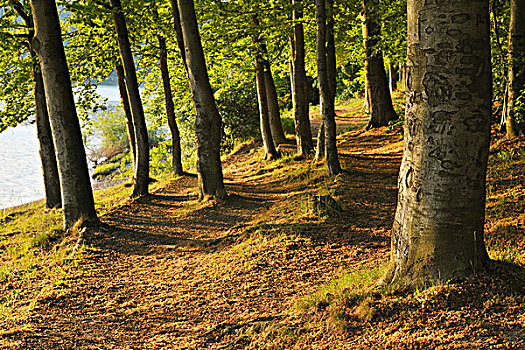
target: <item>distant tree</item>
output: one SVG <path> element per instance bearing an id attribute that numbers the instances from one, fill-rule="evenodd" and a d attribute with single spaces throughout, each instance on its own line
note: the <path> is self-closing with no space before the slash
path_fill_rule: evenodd
<path id="1" fill-rule="evenodd" d="M 253 39 L 255 54 L 255 65 L 257 90 L 259 109 L 261 134 L 263 142 L 265 154 L 264 159 L 271 159 L 278 158 L 279 155 L 275 147 L 272 135 L 272 130 L 270 125 L 269 108 L 269 100 L 267 94 L 267 86 L 265 72 L 265 63 L 261 51 L 265 50 L 264 46 L 260 39 L 258 34 L 254 34 Z M 254 27 L 258 27 L 260 26 L 257 14 L 252 17 Z"/>
<path id="2" fill-rule="evenodd" d="M 215 103 L 213 92 L 211 88 L 200 38 L 193 0 L 170 0 L 179 48 L 187 71 L 196 116 L 195 125 L 197 140 L 197 165 L 199 189 L 199 197 L 203 199 L 209 196 L 226 197 L 223 180 L 222 167 L 220 157 L 221 125 L 221 119 Z"/>
<path id="3" fill-rule="evenodd" d="M 366 128 L 371 128 L 387 126 L 389 122 L 397 119 L 397 115 L 393 107 L 389 86 L 384 65 L 383 55 L 381 49 L 378 44 L 380 35 L 380 26 L 376 19 L 377 15 L 374 11 L 374 6 L 376 6 L 377 0 L 363 0 L 363 26 L 362 24 L 365 53 L 365 88 L 367 91 L 367 103 L 370 114 L 370 120 Z"/>
<path id="4" fill-rule="evenodd" d="M 33 46 L 39 57 L 44 82 L 47 104 L 57 156 L 61 188 L 64 223 L 64 227 L 68 228 L 81 218 L 85 224 L 95 224 L 99 222 L 95 209 L 85 152 L 83 145 L 79 122 L 76 112 L 68 67 L 62 43 L 61 30 L 55 2 L 48 0 L 31 0 L 31 5 L 35 31 L 35 35 L 32 41 Z"/>
<path id="5" fill-rule="evenodd" d="M 305 156 L 311 153 L 313 149 L 313 144 L 309 114 L 308 89 L 307 78 L 305 66 L 305 44 L 304 29 L 302 21 L 303 19 L 303 1 L 299 0 L 292 0 L 293 6 L 292 20 L 293 22 L 293 34 L 290 39 L 291 49 L 291 78 L 293 111 L 295 126 L 297 153 L 301 156 Z"/>
<path id="6" fill-rule="evenodd" d="M 280 114 L 280 109 L 276 87 L 273 77 L 272 73 L 270 60 L 266 58 L 267 59 L 263 59 L 264 71 L 264 81 L 266 92 L 266 98 L 268 109 L 268 114 L 270 127 L 274 144 L 275 147 L 287 141 L 283 128 L 281 119 Z M 264 47 L 264 51 L 266 51 L 266 47 Z"/>
<path id="7" fill-rule="evenodd" d="M 165 38 L 160 34 L 158 34 L 159 50 L 160 59 L 159 60 L 164 92 L 166 111 L 168 123 L 172 138 L 172 165 L 174 174 L 179 175 L 184 174 L 182 163 L 182 154 L 180 134 L 175 116 L 175 111 L 168 67 L 167 48 Z"/>
<path id="8" fill-rule="evenodd" d="M 436 282 L 477 273 L 483 270 L 489 260 L 484 243 L 485 182 L 490 138 L 490 122 L 492 102 L 491 65 L 489 35 L 489 22 L 488 1 L 466 0 L 460 3 L 453 1 L 408 0 L 408 80 L 407 103 L 404 132 L 404 154 L 399 177 L 399 198 L 392 231 L 390 265 L 381 282 L 398 282 L 412 285 L 431 281 Z"/>
<path id="9" fill-rule="evenodd" d="M 137 79 L 135 66 L 128 35 L 126 23 L 120 0 L 110 0 L 115 28 L 119 50 L 125 77 L 126 85 L 133 122 L 135 141 L 135 148 L 134 153 L 135 159 L 133 163 L 134 169 L 133 175 L 134 185 L 132 197 L 136 197 L 148 194 L 149 176 L 149 146 L 148 137 L 142 102 L 140 96 Z"/>
<path id="10" fill-rule="evenodd" d="M 508 58 L 509 62 L 508 83 L 508 96 L 506 126 L 507 137 L 511 138 L 525 133 L 525 37 L 525 3 L 520 0 L 510 0 L 510 23 L 508 43 Z"/>

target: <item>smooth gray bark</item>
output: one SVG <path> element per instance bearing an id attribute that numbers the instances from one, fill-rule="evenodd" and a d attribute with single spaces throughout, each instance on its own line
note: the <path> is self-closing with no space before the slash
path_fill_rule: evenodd
<path id="1" fill-rule="evenodd" d="M 385 69 L 382 51 L 378 47 L 378 38 L 380 34 L 380 27 L 376 21 L 372 18 L 370 8 L 376 4 L 377 0 L 363 0 L 363 23 L 362 28 L 364 41 L 365 55 L 365 69 L 366 81 L 365 85 L 367 89 L 368 104 L 370 116 L 370 120 L 366 129 L 379 127 L 388 125 L 390 121 L 396 120 L 398 118 L 393 106 L 388 82 Z"/>
<path id="2" fill-rule="evenodd" d="M 32 42 L 33 49 L 38 53 L 44 84 L 46 101 L 57 158 L 61 190 L 64 224 L 66 230 L 79 220 L 83 220 L 84 225 L 97 224 L 99 221 L 95 210 L 85 151 L 75 106 L 67 62 L 62 43 L 61 30 L 55 2 L 48 0 L 31 0 L 32 13 L 35 29 L 35 35 Z"/>
<path id="3" fill-rule="evenodd" d="M 330 54 L 327 54 L 327 39 L 329 39 L 330 31 L 327 31 L 327 6 L 329 15 L 331 18 L 333 7 L 333 2 L 329 0 L 325 2 L 325 0 L 316 0 L 316 11 L 317 33 L 316 47 L 317 53 L 317 61 L 319 88 L 320 92 L 323 121 L 325 129 L 325 141 L 326 163 L 329 175 L 336 175 L 341 172 L 341 168 L 338 157 L 336 138 L 335 109 L 335 96 L 328 66 L 328 61 L 330 58 Z M 332 20 L 328 17 L 328 21 Z"/>
<path id="4" fill-rule="evenodd" d="M 41 163 L 44 183 L 46 208 L 61 208 L 61 194 L 57 160 L 56 155 L 46 102 L 44 83 L 40 66 L 38 62 L 37 55 L 30 46 L 31 54 L 33 59 L 32 74 L 34 85 L 35 115 L 35 122 L 37 130 L 37 136 L 39 143 L 39 152 Z"/>
<path id="5" fill-rule="evenodd" d="M 383 277 L 383 282 L 396 282 L 413 285 L 428 282 L 443 282 L 451 278 L 475 274 L 483 270 L 488 260 L 484 242 L 485 183 L 490 137 L 490 125 L 492 93 L 488 2 L 475 0 L 451 1 L 408 0 L 408 69 L 406 122 L 404 128 L 404 154 L 398 182 L 399 190 L 398 204 L 392 231 L 390 268 Z"/>
<path id="6" fill-rule="evenodd" d="M 197 140 L 197 163 L 199 190 L 199 197 L 203 199 L 210 196 L 225 197 L 226 193 L 224 187 L 222 169 L 220 157 L 221 125 L 221 119 L 214 98 L 208 75 L 197 22 L 193 0 L 171 0 L 172 8 L 177 36 L 177 40 L 186 67 L 196 115 L 195 124 Z"/>
<path id="7" fill-rule="evenodd" d="M 114 11 L 112 12 L 119 50 L 125 77 L 126 85 L 133 121 L 133 126 L 135 138 L 135 156 L 136 160 L 134 163 L 134 184 L 132 197 L 136 197 L 148 194 L 149 176 L 149 143 L 143 108 L 138 85 L 135 66 L 130 44 L 127 27 L 120 0 L 110 0 L 110 4 Z"/>
<path id="8" fill-rule="evenodd" d="M 313 149 L 313 144 L 309 114 L 308 89 L 307 79 L 305 65 L 305 49 L 304 28 L 302 23 L 303 15 L 302 7 L 304 3 L 300 0 L 292 0 L 293 7 L 292 20 L 294 21 L 293 36 L 291 39 L 291 76 L 293 111 L 295 126 L 297 152 L 299 156 L 306 156 L 312 153 Z"/>
<path id="9" fill-rule="evenodd" d="M 508 93 L 506 123 L 507 138 L 512 138 L 525 133 L 525 37 L 525 2 L 522 0 L 510 0 L 510 18 L 508 46 L 509 65 L 508 80 Z"/>

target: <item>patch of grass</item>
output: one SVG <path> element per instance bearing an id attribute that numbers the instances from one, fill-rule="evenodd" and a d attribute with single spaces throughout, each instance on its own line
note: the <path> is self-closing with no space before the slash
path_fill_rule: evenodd
<path id="1" fill-rule="evenodd" d="M 101 164 L 96 167 L 92 176 L 92 178 L 96 179 L 107 176 L 111 174 L 121 168 L 121 166 L 120 162 L 108 162 L 110 163 L 105 163 Z"/>
<path id="2" fill-rule="evenodd" d="M 296 303 L 296 307 L 303 310 L 313 308 L 317 310 L 326 310 L 331 304 L 336 305 L 343 306 L 349 303 L 354 303 L 363 299 L 370 294 L 370 288 L 381 276 L 386 268 L 382 265 L 370 267 L 364 267 L 345 274 L 327 283 L 318 290 L 303 297 Z"/>

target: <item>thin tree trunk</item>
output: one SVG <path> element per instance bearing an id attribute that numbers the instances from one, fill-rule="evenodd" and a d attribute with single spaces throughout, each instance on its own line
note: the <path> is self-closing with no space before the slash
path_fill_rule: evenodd
<path id="1" fill-rule="evenodd" d="M 503 100 L 502 111 L 502 116 L 501 116 L 499 132 L 502 133 L 506 133 L 506 128 L 508 116 L 507 117 L 508 109 L 508 105 L 509 89 L 509 85 L 507 82 L 505 89 Z"/>
<path id="2" fill-rule="evenodd" d="M 397 119 L 397 115 L 394 110 L 391 97 L 382 54 L 378 47 L 378 38 L 380 34 L 380 28 L 377 22 L 369 14 L 373 12 L 368 8 L 375 5 L 378 0 L 363 0 L 363 23 L 362 27 L 363 33 L 365 52 L 365 72 L 368 84 L 366 84 L 368 91 L 370 119 L 366 129 L 387 126 L 389 122 Z"/>
<path id="3" fill-rule="evenodd" d="M 31 0 L 32 15 L 35 26 L 35 35 L 32 42 L 32 46 L 39 56 L 44 83 L 46 100 L 57 156 L 63 209 L 64 225 L 66 229 L 70 227 L 79 220 L 83 220 L 85 225 L 95 224 L 99 222 L 95 209 L 93 196 L 79 122 L 76 112 L 67 62 L 62 43 L 61 30 L 55 2 L 46 0 Z"/>
<path id="4" fill-rule="evenodd" d="M 120 97 L 123 108 L 126 121 L 126 127 L 132 160 L 134 164 L 137 160 L 136 161 L 135 147 L 136 149 L 135 134 L 133 124 L 133 120 L 125 81 L 124 68 L 120 64 L 116 66 L 116 71 L 119 90 Z"/>
<path id="5" fill-rule="evenodd" d="M 276 147 L 280 144 L 288 142 L 283 130 L 280 114 L 280 110 L 279 106 L 277 93 L 276 88 L 272 74 L 271 69 L 270 62 L 266 59 L 264 62 L 264 78 L 268 108 L 269 120 L 274 146 Z"/>
<path id="6" fill-rule="evenodd" d="M 490 122 L 492 102 L 492 92 L 488 1 L 466 0 L 460 3 L 449 1 L 437 4 L 423 0 L 408 0 L 408 82 L 406 119 L 404 131 L 404 154 L 399 177 L 399 199 L 392 231 L 390 267 L 381 282 L 396 282 L 413 285 L 429 282 L 444 282 L 451 278 L 474 274 L 482 271 L 489 260 L 484 243 L 485 182 L 490 140 Z M 447 55 L 445 60 L 442 51 L 445 46 L 457 49 L 452 51 L 446 49 Z M 457 33 L 451 37 L 450 32 Z"/>
<path id="7" fill-rule="evenodd" d="M 317 138 L 316 150 L 314 160 L 316 162 L 322 159 L 325 155 L 325 138 L 324 121 L 322 121 L 319 127 Z"/>
<path id="8" fill-rule="evenodd" d="M 406 81 L 407 75 L 406 77 L 407 67 L 406 62 L 404 62 L 399 64 L 399 91 L 404 92 L 406 92 L 407 87 L 406 85 Z"/>
<path id="9" fill-rule="evenodd" d="M 114 9 L 113 16 L 114 23 L 121 60 L 123 65 L 126 84 L 133 120 L 133 126 L 136 144 L 135 148 L 134 177 L 134 185 L 132 197 L 136 197 L 148 194 L 149 176 L 149 143 L 142 102 L 140 96 L 134 62 L 125 19 L 120 0 L 110 0 L 110 5 Z"/>
<path id="10" fill-rule="evenodd" d="M 225 197 L 222 169 L 220 158 L 221 119 L 216 106 L 208 75 L 197 23 L 193 0 L 170 0 L 171 2 L 178 42 L 188 75 L 196 116 L 195 124 L 197 140 L 197 163 L 199 190 L 200 199 L 210 196 Z"/>
<path id="11" fill-rule="evenodd" d="M 389 87 L 391 96 L 396 89 L 397 87 L 397 75 L 395 66 L 393 62 L 391 60 L 388 65 L 389 69 Z"/>
<path id="12" fill-rule="evenodd" d="M 508 138 L 512 138 L 525 133 L 525 71 L 524 67 L 525 63 L 525 3 L 521 0 L 510 0 L 510 7 L 509 49 L 508 51 L 509 61 L 509 91 L 507 108 L 506 133 Z"/>
<path id="13" fill-rule="evenodd" d="M 34 60 L 32 68 L 32 72 L 34 84 L 35 112 L 35 118 L 37 130 L 37 135 L 39 142 L 39 151 L 42 167 L 47 208 L 58 208 L 62 206 L 60 184 L 57 161 L 49 117 L 47 109 L 44 83 L 41 71 L 37 59 L 36 54 L 31 51 Z"/>
<path id="14" fill-rule="evenodd" d="M 292 17 L 294 24 L 293 38 L 291 40 L 291 72 L 293 111 L 295 124 L 297 151 L 298 155 L 305 156 L 312 153 L 313 149 L 313 144 L 311 128 L 309 116 L 308 87 L 305 66 L 305 55 L 304 28 L 302 22 L 303 15 L 302 10 L 302 0 L 292 0 L 294 7 Z"/>
<path id="15" fill-rule="evenodd" d="M 337 152 L 335 114 L 335 105 L 333 87 L 328 66 L 327 47 L 327 43 L 329 39 L 330 31 L 327 32 L 327 18 L 326 13 L 328 12 L 330 17 L 332 16 L 333 8 L 333 1 L 316 0 L 317 44 L 316 42 L 317 52 L 317 56 L 318 76 L 322 109 L 323 120 L 325 128 L 325 134 L 326 162 L 329 175 L 336 175 L 340 173 L 341 169 Z M 326 5 L 328 3 L 328 11 Z M 332 20 L 328 17 L 328 21 Z"/>
<path id="16" fill-rule="evenodd" d="M 167 62 L 167 51 L 165 39 L 159 35 L 158 38 L 160 50 L 160 69 L 162 78 L 165 97 L 166 110 L 168 122 L 172 138 L 172 161 L 174 174 L 179 175 L 184 175 L 182 164 L 182 153 L 180 141 L 180 135 L 177 123 L 175 117 L 175 112 L 172 91 L 171 92 L 170 80 Z"/>
<path id="17" fill-rule="evenodd" d="M 255 45 L 255 59 L 256 81 L 260 119 L 260 127 L 265 153 L 264 159 L 268 160 L 280 157 L 274 145 L 269 119 L 268 104 L 268 99 L 266 93 L 264 66 L 264 61 L 260 52 L 262 46 L 258 35 L 253 35 L 253 42 Z M 257 27 L 260 25 L 256 14 L 253 18 L 253 24 Z"/>

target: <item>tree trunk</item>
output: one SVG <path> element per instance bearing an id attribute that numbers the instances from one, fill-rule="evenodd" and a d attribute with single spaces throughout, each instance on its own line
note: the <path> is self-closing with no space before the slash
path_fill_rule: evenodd
<path id="1" fill-rule="evenodd" d="M 314 160 L 316 162 L 322 159 L 325 155 L 325 139 L 324 122 L 321 122 L 321 123 L 319 127 L 317 137 L 316 150 Z"/>
<path id="2" fill-rule="evenodd" d="M 32 13 L 35 26 L 35 34 L 32 44 L 34 49 L 38 54 L 40 61 L 45 90 L 46 100 L 57 156 L 63 209 L 64 227 L 69 228 L 76 222 L 82 219 L 85 225 L 95 224 L 99 222 L 96 214 L 84 147 L 78 118 L 76 112 L 69 72 L 62 42 L 60 24 L 55 2 L 46 0 L 31 0 Z"/>
<path id="3" fill-rule="evenodd" d="M 369 15 L 372 11 L 368 8 L 374 6 L 378 0 L 363 0 L 363 23 L 362 28 L 364 41 L 365 55 L 365 73 L 367 80 L 368 97 L 370 116 L 370 120 L 366 129 L 387 126 L 389 122 L 397 119 L 397 115 L 394 110 L 390 93 L 389 86 L 384 66 L 383 56 L 378 47 L 378 38 L 380 35 L 380 28 L 376 21 Z"/>
<path id="4" fill-rule="evenodd" d="M 270 62 L 266 59 L 264 62 L 264 78 L 268 108 L 269 120 L 274 146 L 276 147 L 280 144 L 288 142 L 283 130 L 280 114 L 280 110 L 279 106 L 277 93 L 271 70 Z"/>
<path id="5" fill-rule="evenodd" d="M 340 173 L 341 169 L 337 152 L 335 114 L 335 104 L 333 88 L 333 84 L 328 66 L 330 57 L 327 53 L 327 43 L 331 40 L 328 36 L 333 35 L 333 31 L 327 30 L 327 8 L 326 4 L 328 4 L 328 15 L 332 18 L 333 6 L 333 1 L 316 0 L 317 44 L 316 42 L 317 54 L 318 78 L 319 83 L 323 120 L 325 131 L 325 140 L 326 162 L 329 175 L 336 175 Z M 331 18 L 328 18 L 328 22 L 330 22 Z M 328 45 L 329 50 L 331 45 Z"/>
<path id="6" fill-rule="evenodd" d="M 261 55 L 261 43 L 258 35 L 253 35 L 253 42 L 255 45 L 255 59 L 256 81 L 260 119 L 260 127 L 265 153 L 264 159 L 268 160 L 278 158 L 279 156 L 274 145 L 269 119 L 268 104 L 268 99 L 266 93 L 264 66 L 264 61 Z M 255 27 L 259 26 L 257 15 L 254 15 L 253 20 Z"/>
<path id="7" fill-rule="evenodd" d="M 313 149 L 313 142 L 309 114 L 308 87 L 305 66 L 305 49 L 304 28 L 302 22 L 303 15 L 302 8 L 303 5 L 302 0 L 292 0 L 294 7 L 292 15 L 292 19 L 294 23 L 293 37 L 291 40 L 291 72 L 293 112 L 294 116 L 297 148 L 297 152 L 299 156 L 306 156 L 312 153 Z"/>
<path id="8" fill-rule="evenodd" d="M 134 163 L 134 185 L 132 197 L 136 197 L 148 194 L 149 176 L 149 143 L 142 102 L 140 96 L 133 56 L 131 50 L 126 23 L 120 0 L 110 0 L 110 5 L 114 9 L 113 16 L 114 23 L 120 55 L 124 71 L 126 85 L 133 121 L 133 126 L 135 137 L 135 154 L 136 160 Z"/>
<path id="9" fill-rule="evenodd" d="M 391 265 L 381 282 L 398 282 L 414 286 L 427 281 L 439 282 L 480 272 L 489 261 L 484 242 L 485 183 L 490 137 L 490 125 L 492 93 L 488 2 L 475 0 L 431 2 L 427 0 L 408 0 L 408 82 L 406 118 L 404 130 L 404 154 L 399 177 L 399 198 L 392 231 L 391 250 Z"/>
<path id="10" fill-rule="evenodd" d="M 524 67 L 525 63 L 525 3 L 521 0 L 510 0 L 510 14 L 509 43 L 509 92 L 507 109 L 506 130 L 508 138 L 512 138 L 525 133 L 525 71 Z"/>
<path id="11" fill-rule="evenodd" d="M 124 69 L 122 65 L 117 65 L 116 69 L 119 92 L 123 108 L 126 121 L 126 127 L 132 160 L 133 163 L 137 162 L 135 152 L 136 145 L 135 138 L 135 134 L 133 124 L 133 120 L 125 80 Z"/>
<path id="12" fill-rule="evenodd" d="M 59 175 L 56 155 L 46 102 L 44 82 L 40 68 L 38 64 L 36 55 L 32 50 L 33 61 L 32 72 L 34 84 L 35 112 L 35 118 L 37 130 L 37 135 L 39 142 L 39 151 L 42 167 L 47 208 L 60 208 L 62 204 L 61 201 L 61 193 Z"/>
<path id="13" fill-rule="evenodd" d="M 179 175 L 184 175 L 182 164 L 182 153 L 180 141 L 180 135 L 175 116 L 175 112 L 172 91 L 171 92 L 170 80 L 167 62 L 167 51 L 165 39 L 159 35 L 158 38 L 160 50 L 160 69 L 162 78 L 165 97 L 166 110 L 168 122 L 172 138 L 172 161 L 174 174 Z"/>
<path id="14" fill-rule="evenodd" d="M 406 80 L 407 76 L 406 75 L 407 69 L 406 62 L 399 64 L 399 91 L 404 92 L 406 92 L 407 87 L 406 84 Z"/>
<path id="15" fill-rule="evenodd" d="M 388 66 L 389 68 L 389 89 L 391 96 L 397 87 L 397 74 L 395 66 L 393 62 L 391 61 L 390 61 Z"/>
<path id="16" fill-rule="evenodd" d="M 172 9 L 177 35 L 178 44 L 185 48 L 181 52 L 187 70 L 196 116 L 195 122 L 197 141 L 197 163 L 199 190 L 200 199 L 210 196 L 225 197 L 222 169 L 220 158 L 221 119 L 216 106 L 208 75 L 196 18 L 193 0 L 171 0 L 172 7 L 179 5 Z M 179 17 L 175 17 L 178 12 Z"/>

